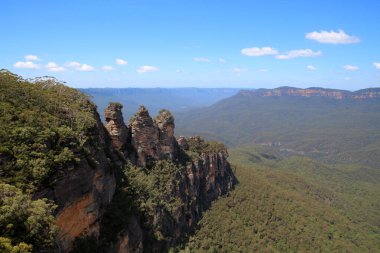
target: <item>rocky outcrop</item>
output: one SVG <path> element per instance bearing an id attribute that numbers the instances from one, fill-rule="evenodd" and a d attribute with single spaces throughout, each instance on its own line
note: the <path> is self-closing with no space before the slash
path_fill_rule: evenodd
<path id="1" fill-rule="evenodd" d="M 159 130 L 159 138 L 160 154 L 160 158 L 163 159 L 168 159 L 173 161 L 177 159 L 178 155 L 178 149 L 176 140 L 174 136 L 174 130 L 175 126 L 174 122 L 174 118 L 171 113 L 167 110 L 161 110 L 158 115 L 154 120 L 154 121 L 157 126 Z"/>
<path id="2" fill-rule="evenodd" d="M 112 151 L 107 143 L 108 134 L 100 120 L 98 113 L 94 110 L 93 114 L 97 122 L 97 126 L 86 133 L 91 137 L 88 142 L 83 145 L 87 151 L 79 154 L 79 162 L 64 168 L 56 173 L 49 179 L 50 183 L 49 187 L 43 186 L 36 192 L 34 198 L 47 198 L 53 200 L 58 206 L 56 217 L 56 223 L 58 227 L 57 242 L 59 252 L 68 252 L 73 246 L 74 240 L 80 237 L 99 236 L 100 221 L 105 208 L 111 201 L 113 197 L 116 185 L 114 173 L 110 160 L 117 161 L 117 157 L 112 155 Z"/>
<path id="3" fill-rule="evenodd" d="M 185 150 L 183 151 L 188 151 L 189 149 L 189 145 L 186 138 L 187 137 L 181 136 L 177 139 L 177 142 L 181 149 Z"/>
<path id="4" fill-rule="evenodd" d="M 247 90 L 243 90 L 239 92 L 240 95 L 254 97 L 276 97 L 289 96 L 312 97 L 327 97 L 341 100 L 342 99 L 359 99 L 380 98 L 380 88 L 375 88 L 360 90 L 353 92 L 347 91 L 345 90 L 327 89 L 317 87 L 313 87 L 305 89 L 296 88 L 292 87 L 278 87 L 280 88 L 270 89 Z"/>
<path id="5" fill-rule="evenodd" d="M 174 118 L 168 110 L 162 110 L 153 120 L 145 107 L 141 107 L 130 121 L 128 127 L 131 133 L 130 143 L 127 143 L 123 146 L 132 146 L 129 154 L 132 162 L 137 166 L 149 168 L 160 160 L 169 160 L 181 168 L 172 175 L 169 182 L 164 182 L 167 186 L 161 197 L 164 200 L 176 199 L 177 203 L 169 208 L 158 207 L 140 224 L 145 224 L 143 231 L 144 236 L 133 237 L 132 230 L 141 231 L 135 222 L 119 233 L 119 236 L 111 251 L 121 253 L 141 251 L 140 245 L 144 246 L 144 252 L 165 252 L 171 247 L 178 245 L 194 228 L 201 217 L 202 211 L 208 208 L 213 201 L 233 188 L 237 181 L 227 160 L 228 152 L 222 144 L 210 144 L 198 137 L 187 138 L 182 136 L 177 140 L 174 135 Z M 138 238 L 146 237 L 144 243 L 140 244 Z M 153 235 L 158 235 L 163 239 L 157 240 Z"/>
<path id="6" fill-rule="evenodd" d="M 106 109 L 104 113 L 105 115 L 106 125 L 105 125 L 112 139 L 112 146 L 117 149 L 125 149 L 129 133 L 129 130 L 125 124 L 124 121 L 122 113 L 122 105 L 118 103 L 110 103 L 108 107 Z"/>
<path id="7" fill-rule="evenodd" d="M 113 253 L 146 252 L 162 252 L 181 243 L 188 234 L 193 230 L 200 219 L 203 211 L 209 207 L 212 201 L 231 190 L 236 182 L 233 172 L 227 160 L 228 154 L 225 148 L 212 149 L 208 148 L 206 142 L 198 137 L 187 138 L 182 136 L 177 140 L 174 135 L 174 118 L 168 110 L 162 110 L 153 120 L 144 106 L 140 108 L 127 127 L 124 122 L 120 104 L 112 103 L 105 110 L 106 123 L 103 127 L 96 110 L 93 115 L 97 122 L 96 127 L 88 130 L 87 135 L 91 136 L 88 142 L 83 144 L 83 150 L 87 151 L 80 154 L 79 162 L 65 168 L 52 176 L 50 187 L 42 187 L 35 193 L 35 198 L 45 197 L 53 200 L 58 206 L 56 217 L 56 223 L 59 228 L 57 238 L 58 252 L 68 252 L 72 249 L 76 239 L 89 237 L 98 238 L 102 232 L 101 222 L 103 214 L 113 198 L 117 184 L 113 167 L 119 168 L 125 161 L 130 160 L 135 166 L 149 168 L 160 160 L 169 160 L 181 169 L 177 171 L 164 194 L 162 199 L 176 199 L 180 202 L 170 209 L 156 208 L 153 214 L 150 218 L 141 214 L 129 217 L 127 225 L 119 231 L 106 252 Z M 151 239 L 152 235 L 161 234 L 163 240 Z M 146 226 L 147 219 L 150 225 Z M 119 150 L 119 156 L 115 151 Z M 120 155 L 124 156 L 121 160 Z"/>
<path id="8" fill-rule="evenodd" d="M 135 157 L 132 158 L 138 166 L 147 167 L 151 166 L 153 164 L 154 160 L 158 160 L 160 157 L 159 132 L 159 130 L 150 116 L 148 110 L 143 106 L 141 106 L 135 116 L 130 120 L 129 127 L 131 131 L 131 144 L 135 152 Z"/>
<path id="9" fill-rule="evenodd" d="M 137 221 L 136 217 L 132 217 L 129 219 L 129 223 L 125 230 L 121 231 L 119 234 L 115 244 L 111 246 L 108 252 L 109 253 L 142 253 L 143 251 L 143 232 L 140 225 L 138 219 Z"/>
<path id="10" fill-rule="evenodd" d="M 33 84 L 12 74 L 6 73 L 0 78 L 4 83 L 3 91 L 8 100 L 3 100 L 4 115 L 9 114 L 1 119 L 12 123 L 4 125 L 5 130 L 1 131 L 0 164 L 0 181 L 22 193 L 35 199 L 45 199 L 28 210 L 32 214 L 22 214 L 15 227 L 13 223 L 18 216 L 16 211 L 2 223 L 1 231 L 6 232 L 5 239 L 17 243 L 23 241 L 32 245 L 35 252 L 52 252 L 67 253 L 71 251 L 84 253 L 163 252 L 183 241 L 199 220 L 202 212 L 213 200 L 233 187 L 235 179 L 227 161 L 225 149 L 217 149 L 198 138 L 191 139 L 182 138 L 179 145 L 174 135 L 174 118 L 169 111 L 163 109 L 153 121 L 145 107 L 141 107 L 127 127 L 121 114 L 122 104 L 111 103 L 105 111 L 106 125 L 102 123 L 94 105 L 85 95 L 54 80 L 36 80 Z M 44 227 L 35 227 L 39 219 L 44 219 Z M 33 226 L 29 226 L 29 218 L 38 219 L 32 221 Z M 16 202 L 19 206 L 15 208 L 23 208 L 23 204 Z M 41 233 L 46 228 L 46 235 Z M 200 145 L 192 146 L 199 141 Z"/>

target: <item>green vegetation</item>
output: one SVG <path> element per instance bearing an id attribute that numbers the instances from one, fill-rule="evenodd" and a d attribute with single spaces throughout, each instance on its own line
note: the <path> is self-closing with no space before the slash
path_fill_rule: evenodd
<path id="1" fill-rule="evenodd" d="M 225 152 L 226 148 L 223 143 L 215 141 L 206 141 L 198 136 L 196 137 L 191 137 L 187 139 L 187 140 L 189 147 L 189 151 L 188 153 L 193 157 L 198 157 L 202 154 L 214 153 Z"/>
<path id="2" fill-rule="evenodd" d="M 25 190 L 33 191 L 37 185 L 43 182 L 55 171 L 78 161 L 78 153 L 82 150 L 84 143 L 90 141 L 87 132 L 96 125 L 93 115 L 95 107 L 83 94 L 76 90 L 65 86 L 54 79 L 47 78 L 28 81 L 7 71 L 1 70 L 0 75 L 0 126 L 0 157 L 2 164 L 0 173 L 1 177 L 0 181 L 14 185 Z"/>
<path id="3" fill-rule="evenodd" d="M 182 252 L 380 252 L 380 172 L 378 167 L 380 160 L 380 106 L 377 100 L 359 101 L 339 101 L 322 98 L 257 98 L 253 99 L 236 96 L 204 110 L 187 116 L 186 126 L 196 132 L 201 132 L 220 140 L 225 140 L 236 147 L 229 150 L 231 163 L 235 164 L 239 184 L 234 191 L 214 203 L 199 223 L 199 230 L 190 237 Z M 26 80 L 3 69 L 0 73 L 0 173 L 0 253 L 53 251 L 56 231 L 53 214 L 56 208 L 55 204 L 45 199 L 32 199 L 38 187 L 49 187 L 53 182 L 49 179 L 56 173 L 75 166 L 83 158 L 91 164 L 96 164 L 96 157 L 90 157 L 89 146 L 96 146 L 91 136 L 98 126 L 94 116 L 95 106 L 81 93 L 65 86 L 53 78 Z M 166 161 L 158 161 L 149 169 L 136 167 L 128 162 L 122 171 L 115 169 L 117 181 L 116 193 L 111 204 L 107 206 L 101 222 L 100 236 L 77 239 L 74 252 L 105 252 L 117 238 L 118 234 L 130 224 L 132 219 L 142 220 L 145 233 L 145 249 L 149 252 L 149 243 L 165 242 L 172 239 L 169 229 L 172 219 L 184 203 L 181 197 L 172 193 L 180 188 L 185 175 L 185 167 Z M 226 152 L 226 147 L 221 142 L 209 142 L 196 137 L 188 139 L 189 153 L 180 155 L 184 165 L 190 157 L 199 158 L 204 153 Z M 166 111 L 162 111 L 166 116 L 173 117 Z M 295 157 L 295 153 L 305 155 Z"/>
<path id="4" fill-rule="evenodd" d="M 325 162 L 335 162 L 367 164 L 373 167 L 379 167 L 380 161 L 380 99 L 354 100 L 350 99 L 340 100 L 322 97 L 246 97 L 239 94 L 230 98 L 221 101 L 209 107 L 176 114 L 177 133 L 183 135 L 200 135 L 212 140 L 221 141 L 231 147 L 247 144 L 252 145 L 262 144 L 269 145 L 274 144 L 276 150 L 281 152 L 285 155 L 303 154 Z"/>
<path id="5" fill-rule="evenodd" d="M 154 215 L 157 215 L 157 209 L 162 213 L 174 213 L 175 210 L 179 208 L 182 202 L 179 196 L 173 195 L 172 191 L 183 179 L 183 168 L 167 160 L 163 160 L 157 162 L 152 168 L 148 170 L 130 165 L 128 165 L 125 174 L 130 183 L 125 189 L 125 191 L 133 194 L 134 205 L 136 205 L 137 213 L 143 213 L 146 220 L 145 226 L 152 229 Z M 156 232 L 154 235 L 155 239 L 159 241 L 165 239 L 165 232 L 159 227 L 155 228 Z M 160 227 L 160 224 L 155 225 Z"/>
<path id="6" fill-rule="evenodd" d="M 54 224 L 55 219 L 52 213 L 56 207 L 54 204 L 45 199 L 32 200 L 30 195 L 22 193 L 20 190 L 13 186 L 6 184 L 0 184 L 0 234 L 2 235 L 0 238 L 0 252 L 31 252 L 34 244 L 36 250 L 52 248 L 54 245 L 54 239 L 56 228 Z"/>
<path id="7" fill-rule="evenodd" d="M 78 91 L 70 88 L 50 77 L 38 78 L 34 80 L 26 80 L 5 70 L 0 70 L 0 207 L 0 246 L 1 252 L 25 252 L 45 250 L 51 251 L 53 246 L 55 231 L 53 212 L 55 208 L 54 204 L 44 199 L 31 200 L 34 192 L 41 186 L 48 187 L 52 182 L 50 176 L 59 171 L 74 165 L 86 156 L 86 145 L 91 145 L 91 136 L 90 131 L 95 128 L 97 123 L 94 118 L 95 105 L 90 102 L 87 97 Z"/>
<path id="8" fill-rule="evenodd" d="M 116 241 L 118 233 L 126 229 L 130 224 L 131 218 L 136 217 L 143 217 L 144 224 L 142 224 L 147 233 L 145 239 L 155 243 L 162 241 L 165 244 L 167 237 L 172 231 L 167 231 L 163 224 L 153 219 L 159 217 L 161 213 L 172 214 L 183 205 L 181 199 L 177 196 L 172 194 L 172 190 L 176 188 L 183 178 L 178 178 L 183 176 L 183 168 L 166 160 L 161 161 L 157 161 L 153 167 L 149 169 L 137 167 L 129 163 L 125 167 L 123 172 L 119 172 L 116 192 L 113 200 L 107 208 L 103 217 L 99 239 L 93 237 L 83 238 L 76 240 L 74 249 L 71 253 L 101 253 L 107 251 L 110 245 Z M 151 246 L 147 243 L 145 246 L 146 249 Z"/>
<path id="9" fill-rule="evenodd" d="M 231 160 L 234 164 L 238 164 L 236 171 L 239 183 L 235 190 L 228 195 L 214 203 L 210 210 L 206 212 L 200 223 L 200 230 L 189 240 L 187 247 L 192 252 L 380 252 L 380 204 L 378 200 L 380 193 L 380 172 L 367 166 L 351 165 L 328 165 L 303 157 L 294 157 L 281 159 L 272 154 L 266 154 L 251 148 L 245 147 L 230 150 Z"/>

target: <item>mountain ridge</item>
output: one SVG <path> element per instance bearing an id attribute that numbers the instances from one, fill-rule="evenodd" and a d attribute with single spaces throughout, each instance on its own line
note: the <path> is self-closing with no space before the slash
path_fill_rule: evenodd
<path id="1" fill-rule="evenodd" d="M 254 96 L 265 97 L 272 97 L 291 96 L 314 97 L 329 97 L 337 99 L 361 99 L 376 98 L 380 98 L 380 88 L 371 88 L 361 89 L 356 91 L 352 91 L 336 89 L 325 88 L 319 87 L 299 88 L 287 86 L 282 86 L 277 88 L 271 89 L 266 89 L 262 88 L 255 90 L 243 90 L 239 91 L 238 95 L 256 97 Z"/>

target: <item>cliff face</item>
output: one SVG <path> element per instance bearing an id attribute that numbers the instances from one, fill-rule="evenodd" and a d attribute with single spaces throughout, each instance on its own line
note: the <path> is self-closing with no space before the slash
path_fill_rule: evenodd
<path id="1" fill-rule="evenodd" d="M 200 218 L 202 210 L 206 209 L 212 201 L 232 188 L 235 182 L 235 178 L 226 159 L 227 153 L 224 148 L 213 149 L 210 145 L 198 138 L 199 145 L 194 148 L 195 141 L 183 137 L 179 145 L 174 135 L 174 118 L 168 110 L 162 110 L 154 120 L 142 106 L 127 126 L 121 113 L 122 105 L 118 103 L 111 103 L 105 112 L 106 124 L 102 124 L 95 105 L 85 95 L 74 89 L 67 87 L 53 79 L 29 81 L 8 72 L 0 72 L 0 101 L 2 112 L 0 119 L 2 126 L 0 133 L 0 183 L 2 194 L 7 190 L 7 199 L 15 200 L 11 208 L 0 198 L 0 209 L 7 213 L 0 224 L 1 237 L 13 244 L 21 242 L 31 246 L 35 252 L 89 252 L 93 253 L 116 252 L 162 252 L 182 242 Z M 25 209 L 25 202 L 29 201 L 33 209 Z"/>
<path id="2" fill-rule="evenodd" d="M 41 187 L 34 195 L 35 198 L 47 198 L 53 200 L 58 206 L 56 217 L 56 225 L 58 226 L 57 243 L 59 252 L 67 252 L 72 249 L 75 239 L 81 237 L 98 236 L 100 231 L 100 221 L 105 208 L 112 200 L 115 190 L 116 185 L 114 172 L 110 160 L 117 161 L 116 156 L 112 154 L 112 150 L 107 143 L 108 134 L 102 124 L 97 112 L 93 110 L 93 116 L 96 120 L 96 126 L 88 131 L 88 141 L 82 145 L 85 152 L 78 153 L 79 162 L 67 167 L 55 174 L 48 180 L 51 182 L 49 187 Z"/>
<path id="3" fill-rule="evenodd" d="M 163 252 L 183 241 L 184 237 L 193 230 L 200 218 L 202 211 L 209 207 L 212 201 L 231 190 L 236 183 L 236 179 L 227 160 L 228 154 L 224 146 L 219 144 L 218 148 L 212 149 L 210 145 L 199 137 L 186 138 L 181 136 L 177 141 L 174 135 L 174 118 L 169 111 L 162 110 L 154 120 L 150 116 L 146 108 L 142 107 L 130 121 L 128 129 L 131 133 L 131 139 L 119 145 L 113 141 L 114 147 L 123 153 L 128 155 L 136 166 L 155 170 L 151 173 L 162 173 L 151 167 L 161 160 L 166 160 L 178 168 L 164 176 L 165 172 L 155 177 L 154 181 L 163 178 L 159 184 L 164 184 L 165 188 L 159 189 L 159 198 L 170 203 L 170 207 L 153 205 L 149 212 L 145 211 L 140 215 L 144 217 L 139 224 L 133 223 L 119 233 L 119 238 L 112 248 L 112 252 L 142 252 L 143 247 L 145 252 Z M 137 195 L 136 200 L 144 203 L 152 201 Z M 111 111 L 115 109 L 111 104 L 105 111 L 110 114 L 117 115 Z M 144 236 L 135 236 L 134 231 L 143 231 Z M 149 173 L 145 181 L 151 180 Z M 120 130 L 112 128 L 114 132 L 120 132 Z M 127 151 L 121 147 L 131 147 Z M 145 237 L 144 243 L 138 240 Z M 150 188 L 143 184 L 142 188 Z M 125 127 L 119 124 L 123 129 Z"/>
<path id="4" fill-rule="evenodd" d="M 354 91 L 356 92 L 352 92 L 344 90 L 327 89 L 321 88 L 313 88 L 315 87 L 304 89 L 289 87 L 280 87 L 273 89 L 260 89 L 252 91 L 244 90 L 239 92 L 239 94 L 245 96 L 272 97 L 291 96 L 314 97 L 328 97 L 336 99 L 359 99 L 380 98 L 380 89 L 376 88 Z"/>

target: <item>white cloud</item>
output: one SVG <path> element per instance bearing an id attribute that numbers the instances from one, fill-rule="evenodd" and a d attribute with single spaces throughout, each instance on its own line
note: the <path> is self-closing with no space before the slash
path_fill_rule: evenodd
<path id="1" fill-rule="evenodd" d="M 109 71 L 113 70 L 113 67 L 111 66 L 106 65 L 101 68 L 101 69 L 105 71 Z"/>
<path id="2" fill-rule="evenodd" d="M 259 69 L 258 72 L 268 72 L 268 69 Z"/>
<path id="3" fill-rule="evenodd" d="M 77 68 L 81 66 L 82 65 L 78 62 L 70 62 L 66 64 L 67 66 L 73 68 Z"/>
<path id="4" fill-rule="evenodd" d="M 92 66 L 87 64 L 82 64 L 78 62 L 72 61 L 74 62 L 70 62 L 66 64 L 66 66 L 74 69 L 80 71 L 92 71 L 96 69 Z"/>
<path id="5" fill-rule="evenodd" d="M 289 51 L 284 54 L 278 55 L 275 57 L 278 59 L 289 59 L 301 57 L 312 57 L 319 56 L 323 53 L 320 51 L 314 52 L 313 50 L 309 49 L 301 49 L 297 50 L 293 50 Z"/>
<path id="6" fill-rule="evenodd" d="M 128 63 L 128 62 L 122 59 L 116 59 L 116 64 L 119 65 L 127 65 Z"/>
<path id="7" fill-rule="evenodd" d="M 346 65 L 342 67 L 344 68 L 344 69 L 348 71 L 356 71 L 360 69 L 356 66 L 350 65 Z"/>
<path id="8" fill-rule="evenodd" d="M 153 66 L 142 66 L 136 71 L 139 73 L 154 72 L 161 70 L 157 67 Z"/>
<path id="9" fill-rule="evenodd" d="M 241 50 L 241 54 L 246 56 L 257 57 L 255 56 L 273 55 L 278 54 L 278 51 L 275 49 L 271 47 L 263 47 L 261 48 L 257 47 L 253 47 L 251 48 L 245 48 Z"/>
<path id="10" fill-rule="evenodd" d="M 344 32 L 343 30 L 339 30 L 338 32 L 332 31 L 323 31 L 325 30 L 318 32 L 316 31 L 305 34 L 305 38 L 313 40 L 315 40 L 321 43 L 332 44 L 348 44 L 357 43 L 361 41 L 358 37 L 349 35 Z"/>
<path id="11" fill-rule="evenodd" d="M 312 65 L 308 65 L 306 68 L 309 70 L 314 71 L 317 69 L 316 67 Z"/>
<path id="12" fill-rule="evenodd" d="M 349 81 L 353 79 L 350 77 L 345 77 L 344 80 Z"/>
<path id="13" fill-rule="evenodd" d="M 65 71 L 65 68 L 60 66 L 54 62 L 49 62 L 45 67 L 49 70 L 47 71 L 56 72 L 61 72 Z"/>
<path id="14" fill-rule="evenodd" d="M 226 63 L 226 60 L 224 58 L 220 58 L 217 60 L 221 63 Z"/>
<path id="15" fill-rule="evenodd" d="M 210 62 L 210 59 L 203 57 L 196 57 L 192 59 L 194 60 L 192 61 L 201 62 Z"/>
<path id="16" fill-rule="evenodd" d="M 380 62 L 374 62 L 373 64 L 376 69 L 380 69 Z"/>
<path id="17" fill-rule="evenodd" d="M 240 74 L 248 71 L 248 69 L 244 68 L 240 68 L 236 67 L 232 69 L 232 73 L 233 72 L 237 74 Z"/>
<path id="18" fill-rule="evenodd" d="M 20 62 L 16 62 L 13 66 L 16 68 L 20 68 L 33 69 L 39 69 L 40 67 L 39 65 L 34 63 L 30 61 L 24 61 L 26 62 L 18 61 Z"/>
<path id="19" fill-rule="evenodd" d="M 29 54 L 31 55 L 26 55 L 24 58 L 28 61 L 39 61 L 40 60 L 38 56 L 34 55 Z"/>
<path id="20" fill-rule="evenodd" d="M 94 67 L 86 64 L 82 64 L 78 70 L 85 71 L 91 71 L 95 70 Z"/>

